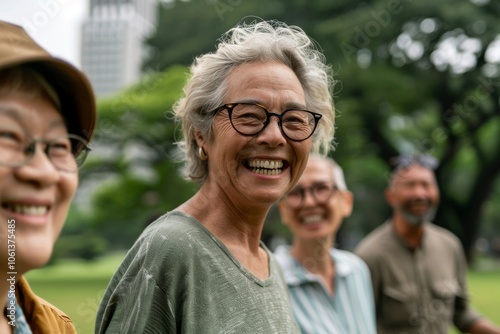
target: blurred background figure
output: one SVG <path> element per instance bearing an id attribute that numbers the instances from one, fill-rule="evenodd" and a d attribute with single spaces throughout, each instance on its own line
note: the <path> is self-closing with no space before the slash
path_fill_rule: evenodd
<path id="1" fill-rule="evenodd" d="M 31 270 L 45 265 L 49 260 L 55 243 L 65 222 L 70 205 L 78 185 L 78 168 L 83 164 L 89 150 L 88 142 L 94 130 L 96 117 L 94 96 L 90 84 L 82 73 L 70 64 L 53 57 L 32 40 L 21 27 L 0 21 L 0 242 L 0 261 L 2 269 L 0 276 L 1 305 L 4 311 L 0 317 L 0 333 L 76 333 L 75 327 L 67 316 L 49 303 L 34 294 L 23 275 Z"/>
<path id="2" fill-rule="evenodd" d="M 369 234 L 359 245 L 356 251 L 367 263 L 371 272 L 376 310 L 377 328 L 379 334 L 414 333 L 447 333 L 452 322 L 462 333 L 483 334 L 500 334 L 500 328 L 494 326 L 469 307 L 466 278 L 467 266 L 461 245 L 456 236 L 432 223 L 439 203 L 439 190 L 434 174 L 437 162 L 434 157 L 427 155 L 399 156 L 394 163 L 394 169 L 384 196 L 392 209 L 392 216 L 389 220 Z"/>
<path id="3" fill-rule="evenodd" d="M 324 58 L 302 29 L 274 21 L 237 25 L 221 38 L 216 51 L 197 57 L 191 68 L 191 77 L 184 89 L 184 95 L 173 108 L 182 125 L 184 137 L 180 144 L 186 164 L 185 176 L 201 187 L 191 198 L 147 227 L 129 252 L 109 284 L 99 308 L 95 333 L 298 333 L 290 307 L 286 286 L 279 265 L 260 239 L 266 215 L 273 204 L 294 186 L 306 165 L 310 151 L 328 152 L 333 135 L 334 113 L 330 85 L 332 81 L 329 67 L 324 64 Z"/>
<path id="4" fill-rule="evenodd" d="M 336 234 L 344 219 L 350 215 L 353 207 L 353 194 L 347 189 L 342 168 L 331 159 L 312 154 L 298 183 L 278 204 L 282 222 L 288 226 L 293 235 L 293 246 L 280 246 L 276 249 L 275 254 L 284 271 L 286 281 L 291 295 L 293 312 L 302 333 L 335 333 L 358 334 L 376 334 L 375 325 L 373 295 L 369 271 L 365 263 L 352 253 L 334 248 Z"/>

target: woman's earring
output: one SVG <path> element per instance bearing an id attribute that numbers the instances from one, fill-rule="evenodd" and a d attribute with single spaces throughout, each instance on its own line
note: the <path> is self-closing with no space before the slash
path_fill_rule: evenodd
<path id="1" fill-rule="evenodd" d="M 208 157 L 204 150 L 202 146 L 200 146 L 198 152 L 201 160 L 203 161 L 208 159 Z"/>

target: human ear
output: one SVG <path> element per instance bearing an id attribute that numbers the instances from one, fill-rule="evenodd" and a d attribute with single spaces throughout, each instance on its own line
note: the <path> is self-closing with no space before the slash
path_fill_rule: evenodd
<path id="1" fill-rule="evenodd" d="M 283 200 L 279 200 L 277 203 L 277 206 L 280 216 L 281 223 L 284 225 L 289 225 L 287 215 L 287 210 L 285 202 Z"/>
<path id="2" fill-rule="evenodd" d="M 388 204 L 392 206 L 392 205 L 394 201 L 394 196 L 393 189 L 389 187 L 387 188 L 386 188 L 384 193 L 385 197 L 386 200 Z"/>
<path id="3" fill-rule="evenodd" d="M 343 217 L 345 218 L 350 216 L 352 212 L 353 206 L 353 195 L 351 191 L 345 190 L 346 191 L 342 191 L 341 193 L 343 200 L 342 209 Z"/>
<path id="4" fill-rule="evenodd" d="M 201 132 L 197 130 L 194 133 L 194 137 L 198 147 L 203 147 L 206 141 L 205 140 Z"/>

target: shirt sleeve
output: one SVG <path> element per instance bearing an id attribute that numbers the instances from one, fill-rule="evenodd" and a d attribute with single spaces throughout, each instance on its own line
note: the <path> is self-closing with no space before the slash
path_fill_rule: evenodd
<path id="1" fill-rule="evenodd" d="M 361 259 L 360 271 L 362 278 L 364 282 L 364 286 L 366 299 L 366 306 L 368 313 L 365 320 L 370 331 L 370 333 L 376 333 L 376 322 L 375 315 L 376 313 L 374 301 L 373 285 L 372 284 L 371 272 L 369 268 L 365 262 Z"/>
<path id="2" fill-rule="evenodd" d="M 133 334 L 138 333 L 176 333 L 175 320 L 170 303 L 169 303 L 163 290 L 159 287 L 151 274 L 150 275 L 146 269 L 142 268 L 136 274 L 132 275 L 125 274 L 115 285 L 114 289 L 108 289 L 104 297 L 97 316 L 96 327 L 96 332 L 101 334 L 108 333 Z"/>
<path id="3" fill-rule="evenodd" d="M 368 252 L 365 247 L 358 247 L 355 252 L 366 264 L 369 270 L 369 276 L 371 283 L 373 295 L 373 303 L 376 310 L 380 309 L 376 306 L 379 305 L 381 285 L 380 283 L 381 279 L 378 266 L 376 257 L 368 250 Z"/>
<path id="4" fill-rule="evenodd" d="M 453 320 L 456 327 L 462 332 L 468 332 L 468 330 L 473 323 L 482 318 L 478 313 L 471 309 L 469 302 L 466 279 L 467 269 L 467 265 L 463 251 L 460 245 L 457 245 L 456 251 L 457 271 L 457 277 L 459 288 L 455 301 L 455 306 Z"/>

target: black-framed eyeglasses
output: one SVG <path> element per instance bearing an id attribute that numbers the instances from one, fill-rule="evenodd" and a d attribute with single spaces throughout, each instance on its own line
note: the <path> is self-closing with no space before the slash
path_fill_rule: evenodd
<path id="1" fill-rule="evenodd" d="M 306 188 L 298 186 L 291 190 L 284 198 L 285 203 L 290 207 L 295 208 L 301 207 L 303 205 L 307 191 L 311 194 L 317 204 L 324 204 L 338 191 L 338 187 L 336 185 L 329 183 L 317 183 Z"/>
<path id="2" fill-rule="evenodd" d="M 48 140 L 46 139 L 39 139 L 27 141 L 16 136 L 13 132 L 0 128 L 0 165 L 10 167 L 20 167 L 29 163 L 33 157 L 36 151 L 37 143 L 45 144 L 44 152 L 57 170 L 72 173 L 77 171 L 80 166 L 84 163 L 88 154 L 91 149 L 86 140 L 79 136 L 72 134 Z"/>
<path id="3" fill-rule="evenodd" d="M 285 137 L 293 141 L 302 141 L 308 139 L 314 132 L 322 115 L 311 111 L 298 109 L 287 109 L 280 114 L 269 112 L 264 106 L 254 103 L 230 103 L 218 107 L 211 112 L 215 114 L 225 109 L 228 113 L 231 124 L 237 132 L 245 136 L 252 136 L 256 135 L 265 129 L 270 122 L 272 116 L 277 117 L 279 126 L 282 133 Z"/>
<path id="4" fill-rule="evenodd" d="M 394 171 L 410 167 L 409 166 L 417 164 L 429 169 L 434 170 L 438 167 L 438 160 L 432 156 L 427 154 L 416 154 L 412 155 L 402 155 L 391 159 L 390 162 L 393 171 Z"/>

